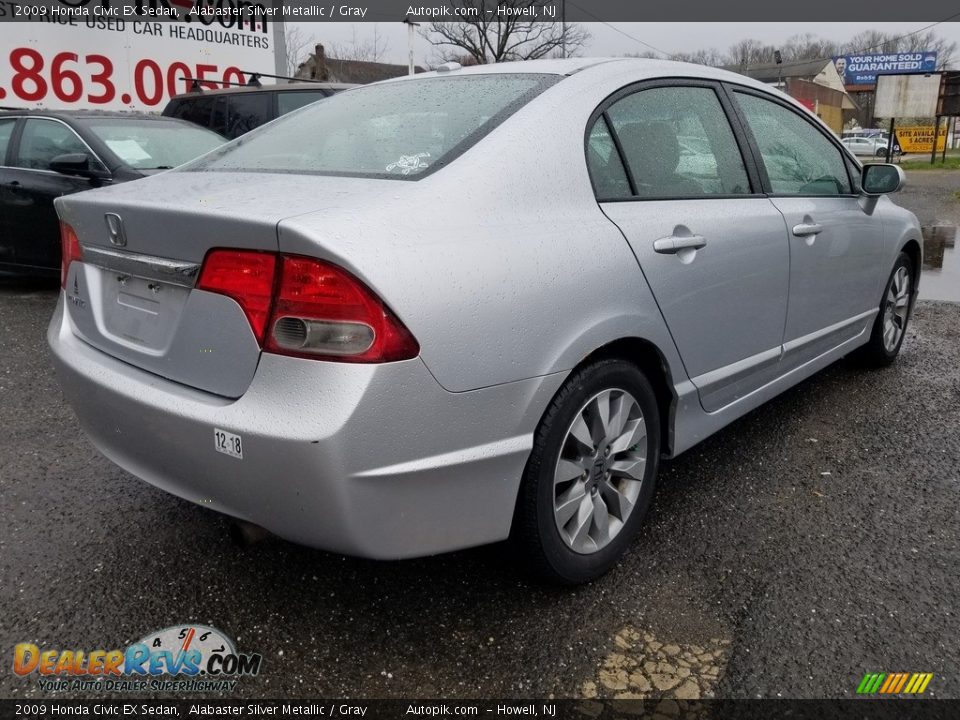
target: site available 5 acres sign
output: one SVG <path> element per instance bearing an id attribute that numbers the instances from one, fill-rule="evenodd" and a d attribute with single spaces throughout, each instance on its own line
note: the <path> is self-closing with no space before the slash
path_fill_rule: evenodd
<path id="1" fill-rule="evenodd" d="M 22 108 L 127 110 L 160 112 L 171 96 L 189 91 L 191 83 L 183 77 L 198 78 L 203 87 L 214 89 L 226 83 L 245 83 L 249 76 L 241 71 L 277 74 L 276 37 L 282 38 L 282 23 L 267 18 L 249 19 L 227 15 L 201 15 L 198 10 L 202 5 L 183 0 L 157 2 L 154 7 L 173 14 L 142 15 L 129 12 L 132 6 L 116 3 L 114 16 L 103 16 L 103 8 L 110 8 L 109 0 L 63 2 L 33 8 L 46 10 L 42 15 L 13 17 L 20 5 L 10 0 L 0 0 L 0 106 Z M 58 7 L 66 9 L 66 13 L 57 12 Z"/>
<path id="2" fill-rule="evenodd" d="M 907 126 L 896 128 L 897 139 L 902 151 L 906 153 L 928 153 L 933 150 L 934 126 Z M 945 149 L 946 135 L 946 127 L 941 125 L 937 138 L 937 152 L 941 152 Z"/>

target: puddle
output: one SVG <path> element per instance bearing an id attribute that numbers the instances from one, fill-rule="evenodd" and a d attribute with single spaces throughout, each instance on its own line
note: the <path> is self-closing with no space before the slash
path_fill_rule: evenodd
<path id="1" fill-rule="evenodd" d="M 960 256 L 956 247 L 957 225 L 944 225 L 923 226 L 924 255 L 919 294 L 919 299 L 932 300 L 942 300 L 960 302 Z"/>

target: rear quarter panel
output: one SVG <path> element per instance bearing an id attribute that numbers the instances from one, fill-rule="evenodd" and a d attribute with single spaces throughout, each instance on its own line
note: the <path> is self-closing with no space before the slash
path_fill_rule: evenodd
<path id="1" fill-rule="evenodd" d="M 354 272 L 381 296 L 417 337 L 425 363 L 444 388 L 457 392 L 568 370 L 597 348 L 622 337 L 641 337 L 655 344 L 665 356 L 676 378 L 683 376 L 672 341 L 632 251 L 618 229 L 600 211 L 591 188 L 584 155 L 584 134 L 591 110 L 621 82 L 592 84 L 583 72 L 558 83 L 445 168 L 413 183 L 415 191 L 407 192 L 410 181 L 397 180 L 398 194 L 362 211 L 346 206 L 284 220 L 279 225 L 280 251 L 324 256 Z"/>

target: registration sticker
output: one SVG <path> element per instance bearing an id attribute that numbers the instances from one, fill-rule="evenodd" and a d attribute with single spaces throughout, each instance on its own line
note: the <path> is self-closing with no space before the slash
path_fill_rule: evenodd
<path id="1" fill-rule="evenodd" d="M 243 459 L 242 446 L 242 441 L 239 435 L 233 434 L 217 428 L 214 429 L 215 447 L 217 451 L 239 459 Z"/>

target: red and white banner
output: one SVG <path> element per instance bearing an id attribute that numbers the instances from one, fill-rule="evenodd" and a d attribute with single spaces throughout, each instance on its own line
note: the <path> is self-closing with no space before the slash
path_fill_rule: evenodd
<path id="1" fill-rule="evenodd" d="M 191 83 L 183 77 L 197 78 L 207 88 L 224 87 L 220 81 L 243 84 L 250 78 L 243 71 L 276 74 L 275 37 L 283 35 L 279 20 L 236 23 L 231 18 L 199 17 L 152 20 L 135 15 L 124 18 L 122 6 L 117 5 L 119 16 L 106 17 L 95 11 L 103 5 L 82 4 L 83 14 L 36 17 L 24 22 L 11 21 L 13 3 L 0 3 L 0 107 L 67 109 L 103 109 L 160 112 L 171 96 L 189 91 Z M 177 0 L 191 6 L 190 0 Z"/>

